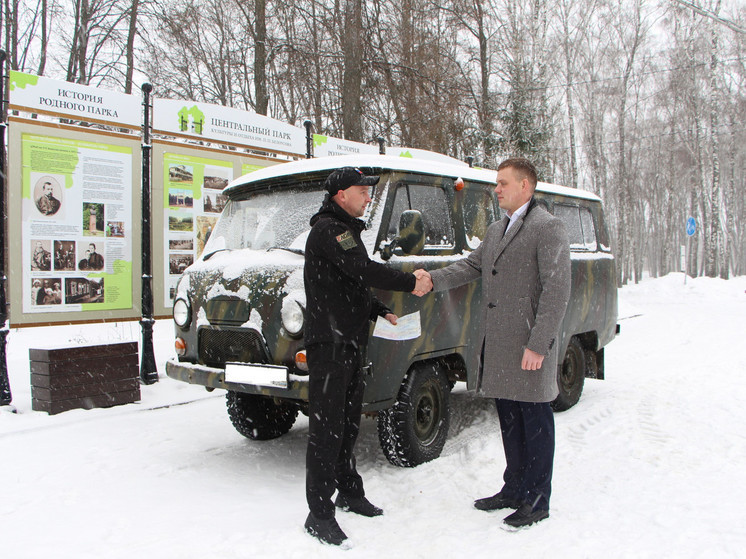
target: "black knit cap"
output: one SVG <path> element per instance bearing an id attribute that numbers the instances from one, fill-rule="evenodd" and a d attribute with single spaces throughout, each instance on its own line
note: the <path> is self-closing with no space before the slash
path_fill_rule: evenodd
<path id="1" fill-rule="evenodd" d="M 327 178 L 325 182 L 325 189 L 329 192 L 330 196 L 334 196 L 338 191 L 343 190 L 355 185 L 366 186 L 372 186 L 378 183 L 380 176 L 370 175 L 364 175 L 359 169 L 352 167 L 343 167 L 333 171 Z"/>

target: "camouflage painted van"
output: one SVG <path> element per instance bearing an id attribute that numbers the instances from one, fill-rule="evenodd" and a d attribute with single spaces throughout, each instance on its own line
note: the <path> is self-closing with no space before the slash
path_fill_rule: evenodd
<path id="1" fill-rule="evenodd" d="M 336 167 L 351 165 L 381 177 L 364 216 L 368 229 L 361 235 L 371 257 L 405 271 L 443 267 L 479 246 L 490 223 L 501 218 L 494 190 L 496 173 L 463 165 L 385 156 L 343 156 L 291 162 L 256 171 L 231 182 L 224 191 L 230 198 L 200 258 L 184 272 L 177 286 L 173 311 L 176 334 L 176 357 L 166 363 L 169 377 L 215 389 L 226 389 L 228 414 L 237 431 L 251 439 L 271 439 L 289 431 L 299 413 L 308 410 L 308 377 L 303 338 L 305 295 L 303 283 L 304 249 L 311 216 L 319 209 L 324 195 L 323 180 Z M 408 293 L 376 291 L 376 295 L 400 317 L 419 311 L 422 333 L 417 339 L 394 341 L 371 336 L 367 350 L 364 411 L 376 413 L 382 450 L 394 465 L 413 466 L 440 456 L 449 428 L 449 392 L 457 381 L 475 389 L 478 361 L 477 337 L 481 291 L 479 281 L 446 292 L 432 293 L 420 298 Z M 560 350 L 566 355 L 558 368 L 560 392 L 553 409 L 566 410 L 579 400 L 585 377 L 604 378 L 604 347 L 616 336 L 617 304 L 614 264 L 600 199 L 588 192 L 540 183 L 536 200 L 565 222 L 571 242 L 572 293 L 560 336 Z"/>

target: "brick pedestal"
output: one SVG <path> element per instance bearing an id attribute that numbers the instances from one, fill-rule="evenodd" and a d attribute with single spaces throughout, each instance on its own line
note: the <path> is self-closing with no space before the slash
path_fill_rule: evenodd
<path id="1" fill-rule="evenodd" d="M 50 349 L 38 349 L 30 348 L 29 352 L 32 390 L 32 410 L 54 414 L 78 408 L 88 409 L 112 406 L 140 401 L 138 342 L 123 343 Z"/>

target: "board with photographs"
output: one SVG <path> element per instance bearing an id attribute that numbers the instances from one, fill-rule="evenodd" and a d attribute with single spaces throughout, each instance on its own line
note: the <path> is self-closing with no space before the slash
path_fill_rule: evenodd
<path id="1" fill-rule="evenodd" d="M 20 176 L 10 182 L 21 186 L 17 191 L 11 191 L 9 198 L 10 209 L 9 230 L 21 230 L 20 238 L 9 244 L 11 261 L 20 263 L 19 267 L 11 267 L 11 290 L 20 291 L 21 304 L 11 307 L 11 323 L 53 323 L 58 320 L 82 321 L 103 318 L 135 318 L 135 294 L 140 292 L 133 284 L 133 246 L 139 246 L 139 212 L 133 213 L 139 180 L 140 150 L 137 140 L 112 133 L 112 137 L 38 125 L 13 122 L 11 129 L 9 157 L 16 164 L 9 167 Z"/>
<path id="2" fill-rule="evenodd" d="M 264 168 L 273 162 L 251 157 L 238 155 L 234 152 L 215 149 L 197 149 L 154 141 L 154 169 L 153 200 L 162 200 L 162 209 L 154 208 L 153 216 L 154 244 L 154 300 L 157 317 L 170 315 L 177 283 L 183 272 L 200 258 L 222 212 L 229 200 L 223 191 L 230 181 L 241 174 Z M 159 276 L 159 265 L 162 271 Z"/>
<path id="3" fill-rule="evenodd" d="M 201 152 L 199 156 L 181 149 L 163 152 L 161 161 L 163 165 L 163 218 L 164 222 L 163 263 L 163 275 L 165 282 L 163 305 L 170 309 L 177 280 L 181 275 L 200 255 L 227 200 L 222 191 L 234 176 L 233 161 L 207 157 Z"/>

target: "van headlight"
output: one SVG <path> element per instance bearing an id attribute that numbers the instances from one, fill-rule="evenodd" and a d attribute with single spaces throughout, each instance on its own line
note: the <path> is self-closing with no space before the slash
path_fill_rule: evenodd
<path id="1" fill-rule="evenodd" d="M 173 320 L 180 328 L 186 328 L 189 324 L 191 320 L 191 310 L 190 306 L 186 300 L 179 298 L 174 302 L 173 309 Z"/>
<path id="2" fill-rule="evenodd" d="M 290 336 L 297 337 L 302 333 L 304 325 L 304 309 L 300 302 L 295 299 L 286 297 L 283 301 L 281 312 L 283 326 Z"/>

